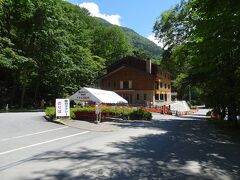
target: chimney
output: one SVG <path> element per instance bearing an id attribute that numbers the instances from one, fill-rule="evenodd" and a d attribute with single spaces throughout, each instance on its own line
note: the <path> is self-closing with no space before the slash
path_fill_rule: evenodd
<path id="1" fill-rule="evenodd" d="M 152 68 L 151 60 L 146 60 L 146 72 L 151 74 L 151 66 Z"/>

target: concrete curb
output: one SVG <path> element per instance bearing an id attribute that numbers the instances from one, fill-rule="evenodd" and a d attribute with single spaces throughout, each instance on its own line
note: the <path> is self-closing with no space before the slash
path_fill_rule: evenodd
<path id="1" fill-rule="evenodd" d="M 93 124 L 88 122 L 77 120 L 70 120 L 65 122 L 59 119 L 52 120 L 50 117 L 46 116 L 44 116 L 45 119 L 50 122 L 59 124 L 74 128 L 90 131 L 97 132 L 111 132 L 115 131 L 119 129 L 119 127 L 112 125 L 111 125 L 101 124 L 105 122 L 103 122 L 99 124 Z M 84 126 L 85 124 L 85 128 Z M 90 127 L 91 126 L 93 127 Z M 104 126 L 106 127 L 103 127 Z"/>
<path id="2" fill-rule="evenodd" d="M 66 125 L 64 122 L 58 119 L 52 119 L 48 116 L 43 116 L 48 122 L 57 123 L 57 124 Z"/>
<path id="3" fill-rule="evenodd" d="M 130 123 L 134 122 L 138 123 L 145 122 L 149 122 L 153 121 L 153 119 L 151 120 L 128 120 L 116 119 L 112 119 L 114 120 L 105 121 L 107 122 L 111 122 L 124 123 Z"/>

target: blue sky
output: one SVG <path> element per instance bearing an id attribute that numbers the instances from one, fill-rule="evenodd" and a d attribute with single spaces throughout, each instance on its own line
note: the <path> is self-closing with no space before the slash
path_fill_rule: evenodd
<path id="1" fill-rule="evenodd" d="M 153 25 L 157 18 L 163 12 L 171 8 L 176 4 L 180 2 L 180 0 L 67 0 L 67 1 L 81 6 L 86 8 L 90 11 L 93 16 L 97 16 L 107 20 L 113 24 L 115 24 L 130 28 L 132 29 L 141 35 L 150 39 L 153 40 L 153 36 L 151 37 Z"/>

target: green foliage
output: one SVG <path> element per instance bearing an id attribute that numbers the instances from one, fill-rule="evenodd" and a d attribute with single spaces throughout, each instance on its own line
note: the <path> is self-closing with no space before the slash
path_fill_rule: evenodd
<path id="1" fill-rule="evenodd" d="M 140 110 L 136 110 L 130 113 L 129 115 L 131 120 L 151 120 L 152 118 L 152 114 L 150 112 L 146 111 L 142 110 L 144 109 L 138 109 Z"/>
<path id="2" fill-rule="evenodd" d="M 151 120 L 152 118 L 152 117 L 151 113 L 143 110 L 142 109 L 136 110 L 129 108 L 108 107 L 102 107 L 101 110 L 101 112 L 106 113 L 110 113 L 114 116 L 118 116 L 120 117 L 125 116 L 129 116 L 131 120 Z M 80 112 L 95 112 L 95 108 L 93 107 L 76 107 L 74 108 L 70 108 L 70 115 L 71 119 L 76 119 L 76 117 L 75 113 Z M 47 107 L 45 110 L 45 114 L 52 119 L 56 116 L 56 114 L 55 107 Z"/>
<path id="3" fill-rule="evenodd" d="M 132 111 L 133 113 L 133 109 L 127 108 L 110 107 L 104 107 L 100 109 L 102 110 L 100 111 L 104 112 L 108 112 L 112 113 L 117 116 L 129 115 Z"/>
<path id="4" fill-rule="evenodd" d="M 45 110 L 45 112 L 46 116 L 47 116 L 52 119 L 56 116 L 56 108 L 54 107 L 47 107 Z"/>
<path id="5" fill-rule="evenodd" d="M 106 59 L 107 60 L 107 64 L 111 64 L 120 59 L 124 57 L 130 53 L 131 47 L 125 36 L 125 35 L 121 28 L 117 26 L 99 26 L 94 29 L 93 34 L 93 43 L 92 50 L 94 54 L 101 57 Z"/>
<path id="6" fill-rule="evenodd" d="M 75 113 L 80 112 L 84 112 L 82 111 L 87 112 L 95 112 L 95 108 L 93 107 L 78 107 L 74 108 L 70 108 L 70 115 L 71 119 L 76 119 L 76 117 Z"/>
<path id="7" fill-rule="evenodd" d="M 75 119 L 75 113 L 78 112 L 84 111 L 85 112 L 95 112 L 95 108 L 91 107 L 78 107 L 74 108 L 70 108 L 70 115 L 71 119 Z M 47 107 L 45 110 L 45 112 L 46 116 L 50 117 L 52 120 L 56 115 L 56 108 L 54 107 Z"/>
<path id="8" fill-rule="evenodd" d="M 140 58 L 147 59 L 152 59 L 156 61 L 158 63 L 159 59 L 160 60 L 162 52 L 162 48 L 161 48 L 154 43 L 148 39 L 140 35 L 131 29 L 124 27 L 118 27 L 122 29 L 129 42 L 133 48 L 133 53 L 132 55 Z M 113 25 L 111 24 L 105 20 L 100 18 L 95 18 L 98 24 L 100 25 L 109 27 Z"/>
<path id="9" fill-rule="evenodd" d="M 78 107 L 74 108 L 72 108 L 70 109 L 74 112 L 81 111 L 91 112 L 94 111 L 95 113 L 95 108 L 93 107 Z"/>
<path id="10" fill-rule="evenodd" d="M 93 85 L 95 79 L 103 73 L 103 69 L 109 64 L 131 53 L 132 49 L 124 33 L 120 27 L 115 26 L 107 27 L 100 25 L 97 19 L 91 16 L 87 10 L 60 0 L 36 0 L 26 1 L 2 0 L 0 6 L 0 68 L 1 72 L 0 81 L 0 96 L 2 99 L 0 106 L 5 106 L 6 103 L 16 106 L 30 106 L 39 104 L 40 100 L 43 99 L 48 102 L 58 97 L 65 97 L 72 94 L 82 87 Z"/>
<path id="11" fill-rule="evenodd" d="M 117 116 L 128 115 L 132 112 L 133 112 L 133 109 L 127 108 L 110 107 L 109 107 L 101 107 L 101 112 L 107 113 L 111 113 Z M 74 118 L 76 116 L 72 115 L 72 113 L 84 111 L 85 112 L 95 112 L 95 108 L 93 107 L 77 107 L 75 108 L 71 108 L 71 116 L 74 120 Z"/>
<path id="12" fill-rule="evenodd" d="M 0 99 L 0 107 L 4 107 L 8 104 L 15 107 L 38 107 L 40 102 L 43 98 L 48 104 L 56 98 L 69 96 L 84 86 L 92 86 L 96 78 L 102 75 L 106 66 L 120 59 L 125 56 L 134 54 L 138 56 L 147 58 L 152 56 L 153 53 L 158 54 L 159 48 L 149 41 L 129 29 L 111 25 L 101 19 L 91 16 L 87 10 L 80 7 L 61 0 L 33 0 L 29 1 L 23 0 L 0 0 L 0 7 Z M 159 58 L 155 58 L 157 63 Z"/>
<path id="13" fill-rule="evenodd" d="M 135 49 L 133 52 L 133 56 L 138 58 L 141 59 L 152 59 L 150 54 L 148 53 L 143 49 Z"/>
<path id="14" fill-rule="evenodd" d="M 166 49 L 163 55 L 162 61 L 162 65 L 168 67 L 173 73 L 173 77 L 176 78 L 174 86 L 183 97 L 186 95 L 186 88 L 190 85 L 196 97 L 201 97 L 207 105 L 216 109 L 220 112 L 224 112 L 227 107 L 229 115 L 229 121 L 233 120 L 237 124 L 236 116 L 239 111 L 239 101 L 240 97 L 239 93 L 240 85 L 239 71 L 240 63 L 239 59 L 240 25 L 240 1 L 230 1 L 224 0 L 220 2 L 203 0 L 191 0 L 189 1 L 183 1 L 177 6 L 162 14 L 160 18 L 156 22 L 154 26 L 155 35 L 164 42 Z"/>
<path id="15" fill-rule="evenodd" d="M 154 59 L 160 59 L 160 57 L 162 53 L 162 48 L 161 48 L 154 43 L 148 39 L 144 37 L 141 36 L 131 29 L 123 27 L 123 29 L 129 41 L 136 50 L 136 51 L 140 51 L 144 52 L 144 53 L 149 55 L 149 58 Z M 145 57 L 140 57 L 143 58 Z"/>

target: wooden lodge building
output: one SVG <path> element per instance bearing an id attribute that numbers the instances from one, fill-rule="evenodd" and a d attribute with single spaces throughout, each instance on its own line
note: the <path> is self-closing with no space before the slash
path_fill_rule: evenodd
<path id="1" fill-rule="evenodd" d="M 171 78 L 170 74 L 166 71 L 162 69 L 157 65 L 151 63 L 151 60 L 143 60 L 129 56 L 124 58 L 112 65 L 107 68 L 107 73 L 96 81 L 96 86 L 101 89 L 114 91 L 125 99 L 132 105 L 137 105 L 160 106 L 167 105 L 171 103 Z"/>

